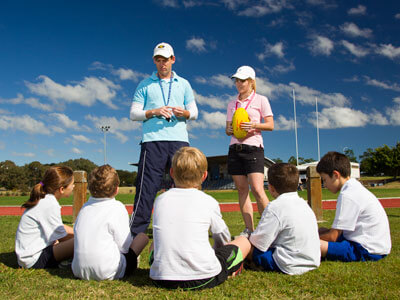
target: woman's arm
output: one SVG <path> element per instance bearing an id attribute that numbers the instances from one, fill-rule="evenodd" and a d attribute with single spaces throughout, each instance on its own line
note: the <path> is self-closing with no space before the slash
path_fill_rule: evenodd
<path id="1" fill-rule="evenodd" d="M 273 116 L 266 116 L 268 117 L 264 117 L 264 123 L 250 122 L 244 122 L 240 124 L 241 129 L 245 130 L 248 132 L 252 131 L 250 130 L 267 131 L 272 131 L 274 128 L 274 123 Z"/>
<path id="2" fill-rule="evenodd" d="M 225 131 L 228 136 L 231 136 L 233 133 L 232 123 L 231 121 L 227 121 L 226 123 L 226 127 Z"/>

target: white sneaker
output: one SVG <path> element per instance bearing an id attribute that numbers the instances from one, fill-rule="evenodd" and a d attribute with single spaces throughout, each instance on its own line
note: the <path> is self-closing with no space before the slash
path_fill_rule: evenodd
<path id="1" fill-rule="evenodd" d="M 249 238 L 251 233 L 253 232 L 251 231 L 247 228 L 245 228 L 239 235 L 239 236 L 243 236 L 247 238 Z"/>
<path id="2" fill-rule="evenodd" d="M 139 268 L 141 256 L 140 257 L 140 253 L 137 257 L 137 270 Z"/>

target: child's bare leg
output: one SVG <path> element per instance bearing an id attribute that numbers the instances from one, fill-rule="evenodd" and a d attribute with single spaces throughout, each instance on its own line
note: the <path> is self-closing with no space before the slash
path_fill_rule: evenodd
<path id="1" fill-rule="evenodd" d="M 239 236 L 234 240 L 227 244 L 235 245 L 240 248 L 241 251 L 243 256 L 243 259 L 245 259 L 249 253 L 251 249 L 251 244 L 247 238 L 243 236 Z"/>
<path id="2" fill-rule="evenodd" d="M 73 257 L 74 249 L 74 240 L 75 239 L 71 238 L 70 239 L 63 241 L 60 242 L 53 245 L 53 253 L 56 260 L 56 261 L 60 262 L 62 261 Z"/>
<path id="3" fill-rule="evenodd" d="M 319 235 L 321 235 L 329 231 L 329 228 L 321 227 L 318 229 Z"/>
<path id="4" fill-rule="evenodd" d="M 134 252 L 137 256 L 141 253 L 148 243 L 149 241 L 149 239 L 147 235 L 143 233 L 139 233 L 133 240 L 130 246 L 130 247 Z"/>
<path id="5" fill-rule="evenodd" d="M 322 257 L 326 257 L 328 249 L 328 242 L 323 240 L 320 240 L 321 258 Z"/>

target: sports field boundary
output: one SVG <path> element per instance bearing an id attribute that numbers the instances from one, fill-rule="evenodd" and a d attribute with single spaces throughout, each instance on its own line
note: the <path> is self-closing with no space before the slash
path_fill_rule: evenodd
<path id="1" fill-rule="evenodd" d="M 23 215 L 24 209 L 19 206 L 0 206 L 0 216 L 18 216 Z M 384 208 L 400 208 L 400 197 L 392 197 L 390 198 L 378 198 Z M 240 211 L 238 202 L 231 202 L 229 203 L 219 203 L 221 212 L 231 212 Z M 322 208 L 325 210 L 332 210 L 336 209 L 336 200 L 322 200 Z M 64 205 L 61 209 L 61 215 L 68 216 L 72 215 L 73 209 L 72 205 Z M 131 214 L 133 209 L 133 205 L 125 205 L 126 208 L 129 214 Z M 257 211 L 257 204 L 254 202 L 252 202 L 253 209 Z"/>

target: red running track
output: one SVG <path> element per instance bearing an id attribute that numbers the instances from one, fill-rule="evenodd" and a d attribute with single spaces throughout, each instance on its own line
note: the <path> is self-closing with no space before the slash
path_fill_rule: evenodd
<path id="1" fill-rule="evenodd" d="M 0 206 L 0 216 L 17 216 L 21 215 L 25 211 L 21 207 L 9 206 Z M 400 198 L 384 198 L 379 200 L 382 204 L 384 208 L 400 208 Z M 238 203 L 220 203 L 221 212 L 228 212 L 239 211 L 239 207 Z M 322 208 L 326 210 L 334 210 L 336 207 L 336 201 L 334 200 L 322 201 Z M 63 206 L 61 210 L 62 215 L 72 215 L 72 206 Z M 129 205 L 125 207 L 130 215 L 132 212 L 132 205 Z M 254 211 L 258 209 L 256 203 L 252 203 Z"/>

